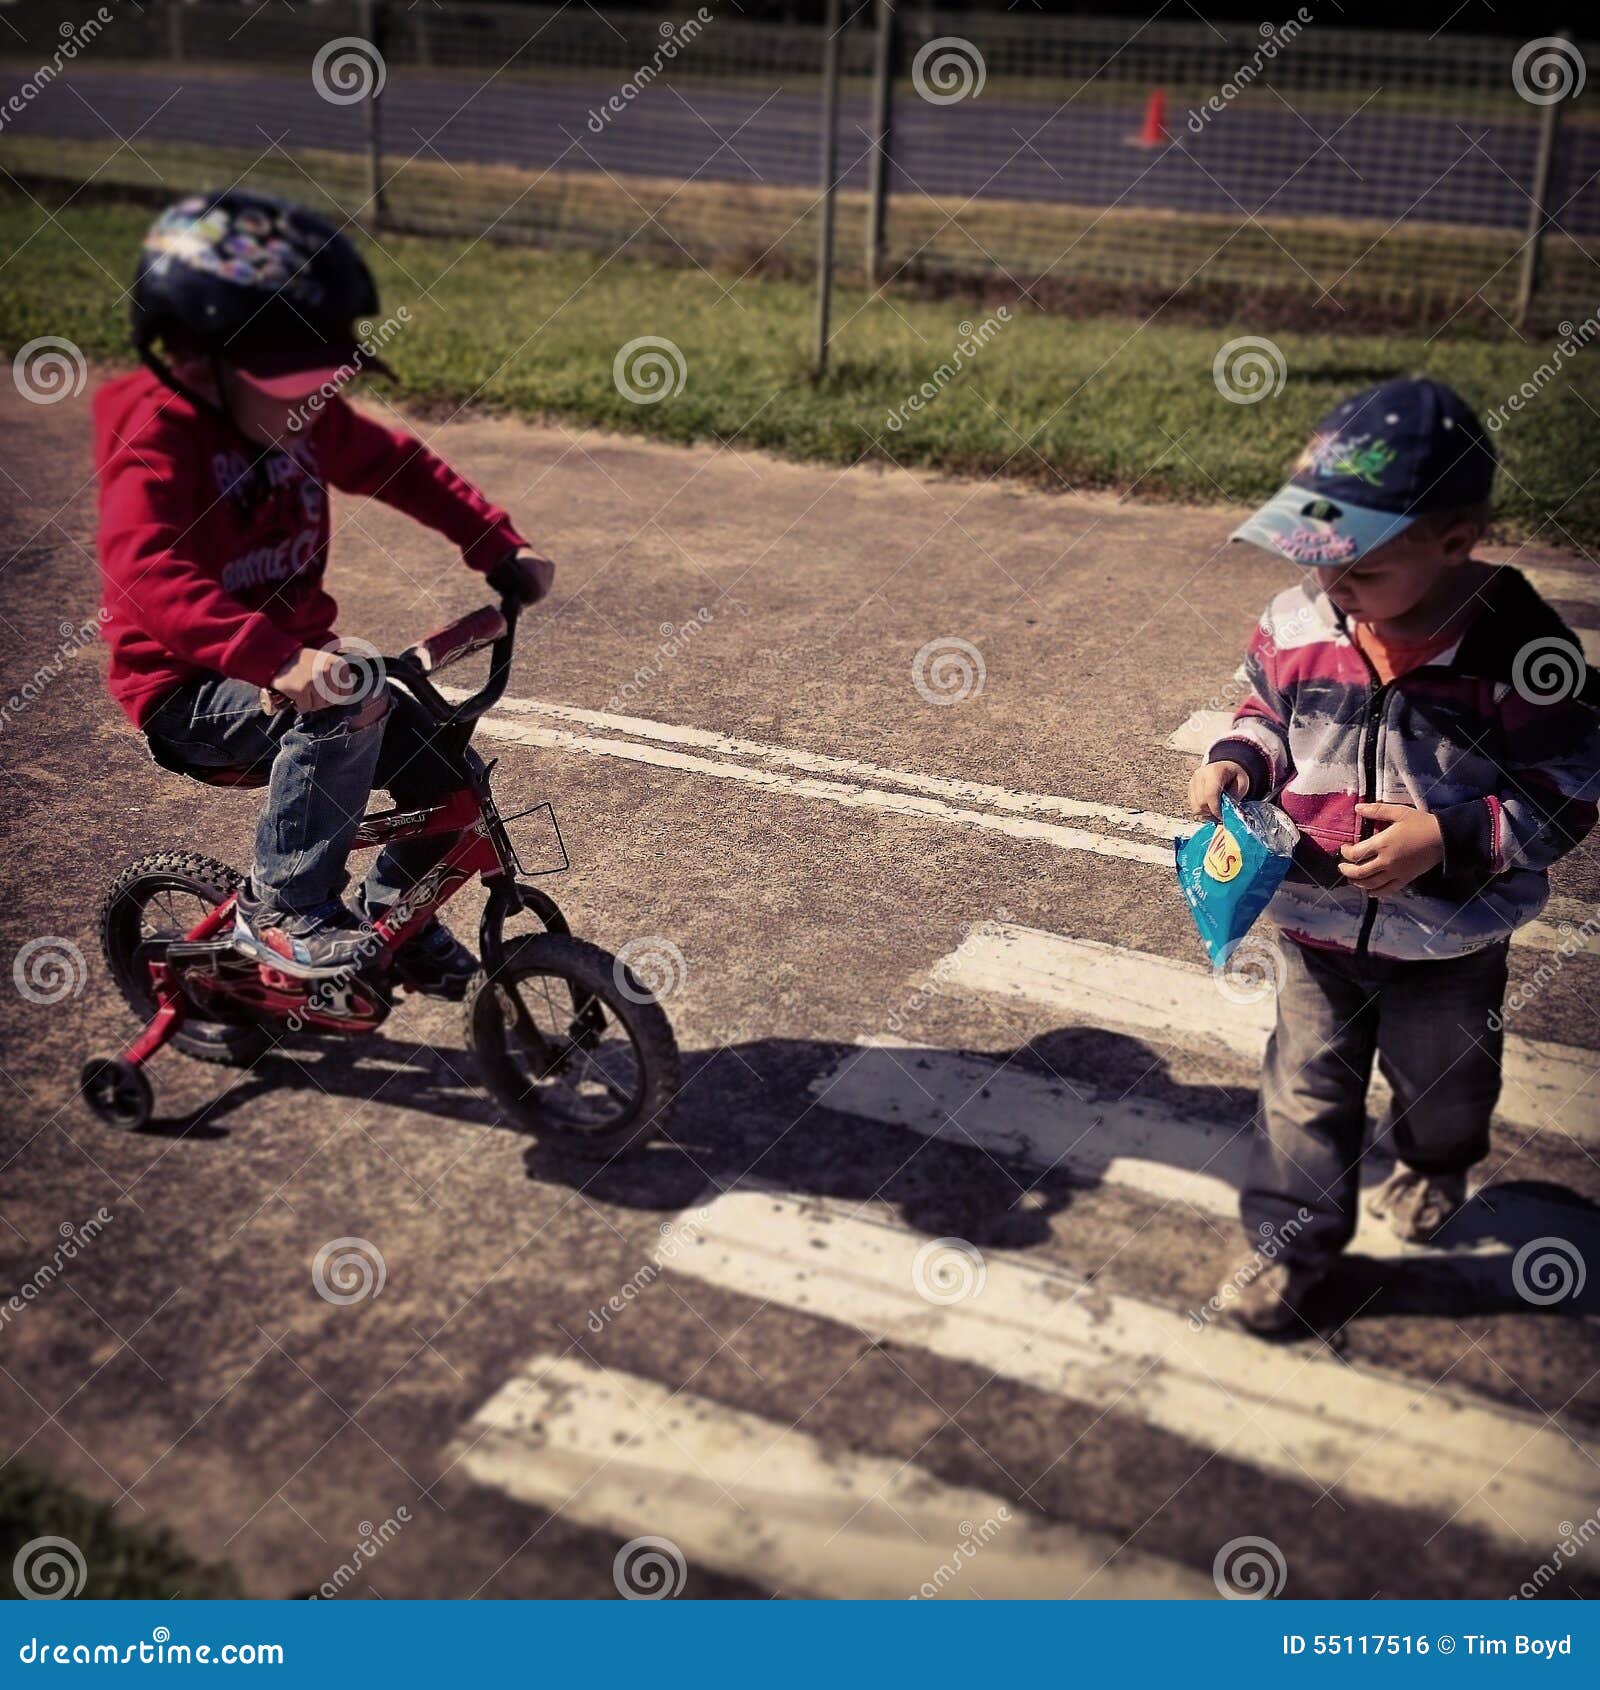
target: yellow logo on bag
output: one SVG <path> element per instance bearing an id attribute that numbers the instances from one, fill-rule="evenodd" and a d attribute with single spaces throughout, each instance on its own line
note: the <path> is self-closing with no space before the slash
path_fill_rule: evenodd
<path id="1" fill-rule="evenodd" d="M 1208 876 L 1217 882 L 1227 882 L 1237 876 L 1243 865 L 1242 853 L 1237 842 L 1225 826 L 1219 823 L 1215 826 L 1212 838 L 1203 858 L 1203 867 Z"/>

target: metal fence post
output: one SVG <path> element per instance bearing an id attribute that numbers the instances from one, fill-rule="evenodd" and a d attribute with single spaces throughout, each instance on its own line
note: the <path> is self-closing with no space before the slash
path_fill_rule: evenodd
<path id="1" fill-rule="evenodd" d="M 1515 324 L 1519 331 L 1526 326 L 1532 310 L 1539 284 L 1551 186 L 1560 133 L 1560 113 L 1567 100 L 1565 96 L 1541 107 L 1539 136 L 1519 285 Z M 1556 39 L 1570 41 L 1569 32 L 1559 31 Z"/>
<path id="2" fill-rule="evenodd" d="M 386 71 L 374 76 L 371 90 L 363 103 L 366 127 L 367 221 L 374 231 L 382 230 L 385 220 L 384 187 L 382 157 L 381 87 Z M 359 0 L 359 17 L 362 36 L 373 46 L 381 68 L 384 64 L 384 49 L 386 37 L 386 0 Z"/>
<path id="3" fill-rule="evenodd" d="M 818 260 L 818 297 L 814 375 L 819 379 L 826 373 L 831 304 L 837 162 L 837 125 L 840 65 L 841 0 L 827 0 L 824 28 L 821 197 Z"/>
<path id="4" fill-rule="evenodd" d="M 878 286 L 886 249 L 886 230 L 889 160 L 893 114 L 893 82 L 896 64 L 897 30 L 895 0 L 877 0 L 873 104 L 871 122 L 872 149 L 869 161 L 869 197 L 867 232 L 866 273 L 869 289 Z"/>

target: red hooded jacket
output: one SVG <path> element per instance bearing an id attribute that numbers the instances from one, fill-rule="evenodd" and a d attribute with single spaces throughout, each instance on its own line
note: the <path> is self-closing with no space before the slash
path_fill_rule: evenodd
<path id="1" fill-rule="evenodd" d="M 244 443 L 224 423 L 142 370 L 106 382 L 94 396 L 94 420 L 105 638 L 111 649 L 108 689 L 137 727 L 169 691 L 197 673 L 214 673 L 264 686 L 303 648 L 324 646 L 334 631 L 338 608 L 323 583 L 330 532 L 327 488 L 376 497 L 443 535 L 482 573 L 525 544 L 508 517 L 418 440 L 357 412 L 338 397 L 330 398 L 284 451 L 270 454 L 252 479 Z"/>

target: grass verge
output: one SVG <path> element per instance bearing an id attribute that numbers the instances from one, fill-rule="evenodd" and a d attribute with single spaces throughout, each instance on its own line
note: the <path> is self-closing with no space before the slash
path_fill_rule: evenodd
<path id="1" fill-rule="evenodd" d="M 1071 319 L 1018 306 L 969 357 L 956 351 L 988 307 L 925 299 L 875 299 L 858 289 L 839 290 L 831 372 L 820 384 L 808 378 L 814 299 L 809 283 L 781 276 L 730 277 L 628 259 L 407 236 L 372 251 L 387 311 L 406 304 L 411 323 L 385 348 L 404 396 L 445 410 L 465 402 L 687 442 L 710 437 L 824 462 L 882 461 L 949 472 L 1016 477 L 1061 490 L 1128 489 L 1145 498 L 1209 502 L 1257 500 L 1274 490 L 1315 421 L 1344 394 L 1392 375 L 1426 371 L 1449 381 L 1486 412 L 1531 381 L 1541 388 L 1496 434 L 1504 466 L 1499 488 L 1499 533 L 1561 545 L 1600 546 L 1600 372 L 1592 355 L 1567 360 L 1545 380 L 1555 348 L 1512 341 L 1275 333 L 1269 321 L 1219 329 L 1109 315 Z M 115 204 L 45 208 L 16 197 L 0 197 L 0 341 L 11 353 L 38 336 L 66 336 L 94 359 L 127 357 L 126 305 L 120 294 L 149 209 Z M 1269 334 L 1281 356 L 1282 386 L 1254 404 L 1228 402 L 1213 375 L 1222 344 L 1246 332 Z M 614 372 L 620 349 L 644 336 L 669 341 L 667 394 L 649 403 L 629 402 Z"/>

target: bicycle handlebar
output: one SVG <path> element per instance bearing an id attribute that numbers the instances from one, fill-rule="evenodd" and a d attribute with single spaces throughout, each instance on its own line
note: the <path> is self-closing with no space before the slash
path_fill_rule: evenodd
<path id="1" fill-rule="evenodd" d="M 507 687 L 517 621 L 523 605 L 512 595 L 502 595 L 499 606 L 482 606 L 392 658 L 382 660 L 390 677 L 399 680 L 441 725 L 456 725 L 476 719 L 498 702 Z M 479 692 L 453 707 L 438 693 L 428 676 L 486 646 L 492 646 L 488 678 Z"/>

